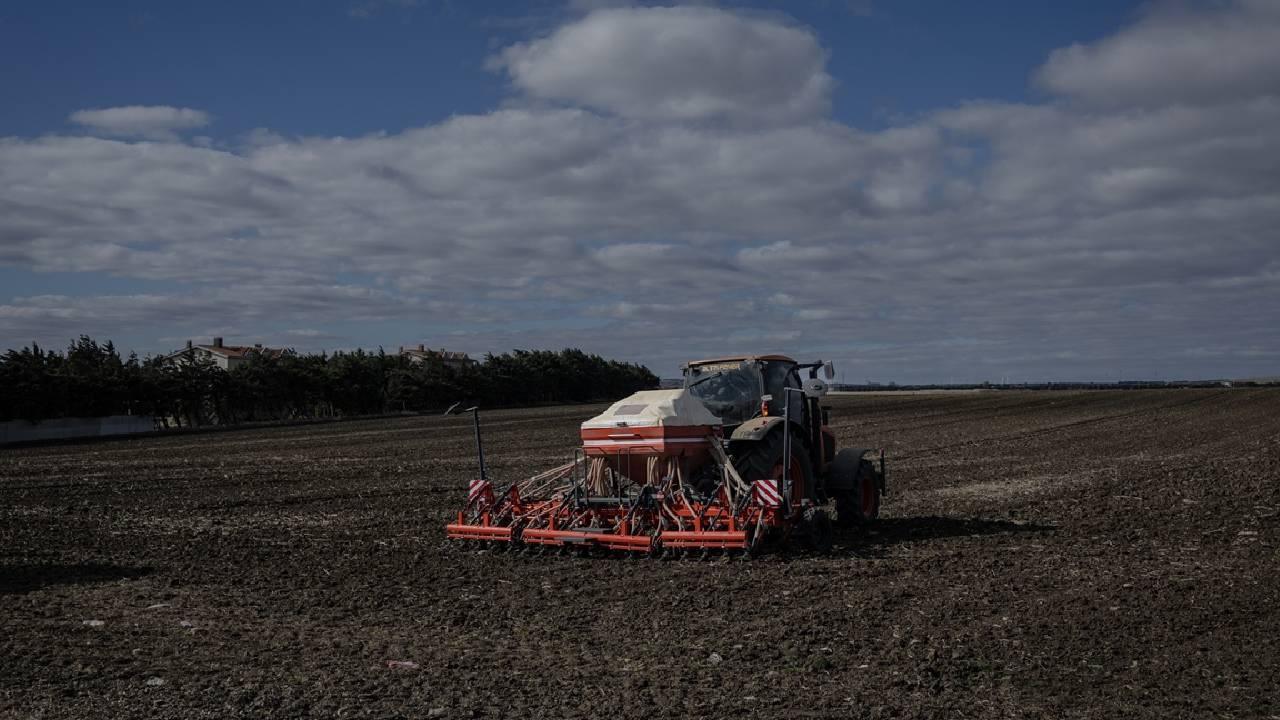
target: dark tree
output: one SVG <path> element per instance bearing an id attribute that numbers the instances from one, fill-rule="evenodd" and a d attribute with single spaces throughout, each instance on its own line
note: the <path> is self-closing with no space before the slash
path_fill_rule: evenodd
<path id="1" fill-rule="evenodd" d="M 419 362 L 381 351 L 308 355 L 255 351 L 229 373 L 192 349 L 171 357 L 121 358 L 111 341 L 101 345 L 83 335 L 62 354 L 42 350 L 36 344 L 0 356 L 0 420 L 25 419 L 34 422 L 50 418 L 130 414 L 151 415 L 164 425 L 191 426 L 320 417 L 345 417 L 407 411 L 438 411 L 460 400 L 492 407 L 614 399 L 657 385 L 657 378 L 644 366 L 614 361 L 576 349 L 522 351 L 486 356 L 482 362 L 461 366 L 446 364 L 443 357 L 433 356 Z"/>

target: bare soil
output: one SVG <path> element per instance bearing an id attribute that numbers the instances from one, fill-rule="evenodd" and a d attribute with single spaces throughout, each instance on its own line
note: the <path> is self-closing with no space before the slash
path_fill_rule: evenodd
<path id="1" fill-rule="evenodd" d="M 462 550 L 444 543 L 442 526 L 462 499 L 475 465 L 468 419 L 425 417 L 0 451 L 0 717 L 289 717 L 827 717 L 1278 718 L 1280 702 L 1280 391 L 1237 389 L 832 397 L 834 426 L 842 445 L 887 448 L 891 494 L 874 529 L 843 533 L 830 557 L 778 551 L 758 560 L 670 561 L 526 556 Z M 490 469 L 500 479 L 516 479 L 568 459 L 579 423 L 599 408 L 578 406 L 485 413 Z"/>

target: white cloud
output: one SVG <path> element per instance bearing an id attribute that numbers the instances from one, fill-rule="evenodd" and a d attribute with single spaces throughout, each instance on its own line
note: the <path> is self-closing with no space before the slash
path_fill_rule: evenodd
<path id="1" fill-rule="evenodd" d="M 598 10 L 559 29 L 545 38 L 508 47 L 494 59 L 494 67 L 506 69 L 516 86 L 535 97 L 578 104 L 632 118 L 651 120 L 726 120 L 773 123 L 822 117 L 828 110 L 832 79 L 825 71 L 826 54 L 809 30 L 706 7 L 648 7 Z"/>
<path id="2" fill-rule="evenodd" d="M 1157 6 L 1133 27 L 1091 45 L 1077 44 L 1054 51 L 1036 76 L 1039 83 L 1048 90 L 1091 105 L 1111 107 L 1144 106 L 1213 102 L 1280 93 L 1280 4 L 1272 0 L 1231 0 L 1193 9 L 1180 5 Z"/>
<path id="3" fill-rule="evenodd" d="M 68 120 L 98 133 L 110 136 L 155 139 L 171 139 L 181 132 L 206 126 L 212 121 L 206 112 L 192 109 L 167 106 L 124 106 L 101 109 L 80 110 L 71 114 Z"/>

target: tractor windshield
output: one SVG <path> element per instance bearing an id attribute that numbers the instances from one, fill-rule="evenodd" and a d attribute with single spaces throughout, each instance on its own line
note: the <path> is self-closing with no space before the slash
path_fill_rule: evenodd
<path id="1" fill-rule="evenodd" d="M 686 369 L 684 386 L 726 425 L 737 425 L 750 419 L 759 413 L 763 386 L 763 379 L 760 371 L 753 363 L 727 363 L 692 366 Z"/>

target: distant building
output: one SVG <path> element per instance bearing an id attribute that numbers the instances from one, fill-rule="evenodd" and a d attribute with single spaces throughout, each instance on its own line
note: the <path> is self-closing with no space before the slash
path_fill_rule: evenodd
<path id="1" fill-rule="evenodd" d="M 175 362 L 181 362 L 190 352 L 198 359 L 209 359 L 222 369 L 230 371 L 246 361 L 254 354 L 260 354 L 270 357 L 278 358 L 284 354 L 285 350 L 276 348 L 267 348 L 258 343 L 252 346 L 235 346 L 225 345 L 222 337 L 213 337 L 211 345 L 196 345 L 188 339 L 186 348 L 169 355 L 166 359 Z"/>
<path id="2" fill-rule="evenodd" d="M 415 348 L 406 349 L 402 346 L 399 350 L 400 355 L 407 358 L 413 363 L 440 362 L 443 366 L 458 370 L 478 364 L 476 360 L 470 358 L 466 353 L 457 351 L 449 351 L 444 349 L 434 350 L 427 348 L 422 343 Z"/>

